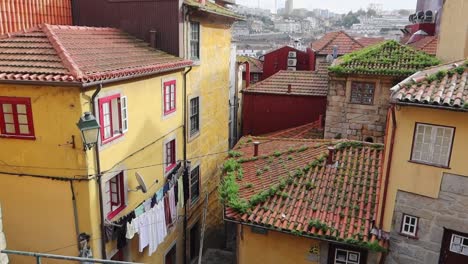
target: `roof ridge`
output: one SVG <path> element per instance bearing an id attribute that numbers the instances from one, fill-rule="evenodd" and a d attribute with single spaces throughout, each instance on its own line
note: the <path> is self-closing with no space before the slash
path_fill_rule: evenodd
<path id="1" fill-rule="evenodd" d="M 316 52 L 320 52 L 321 51 L 326 47 L 334 40 L 335 40 L 340 33 L 342 31 L 335 31 L 328 33 L 323 36 L 322 38 L 323 38 L 328 34 L 335 34 L 330 40 L 323 45 L 322 46 L 320 49 L 316 50 Z M 317 40 L 318 41 L 321 39 Z"/>
<path id="2" fill-rule="evenodd" d="M 30 33 L 41 30 L 40 26 L 35 26 L 30 28 L 22 30 L 9 33 L 2 34 L 0 35 L 0 39 L 6 39 L 15 37 L 20 36 L 23 34 Z"/>
<path id="3" fill-rule="evenodd" d="M 357 44 L 358 44 L 362 47 L 360 48 L 364 48 L 364 45 L 358 41 L 353 37 L 351 36 L 343 30 L 339 32 L 344 34 Z"/>
<path id="4" fill-rule="evenodd" d="M 76 79 L 81 80 L 84 76 L 83 72 L 79 68 L 79 67 L 66 49 L 60 42 L 58 37 L 53 30 L 54 26 L 44 23 L 40 27 L 46 35 L 51 43 L 52 47 L 56 50 L 57 54 L 62 61 L 63 64 Z M 70 27 L 69 25 L 65 27 Z"/>

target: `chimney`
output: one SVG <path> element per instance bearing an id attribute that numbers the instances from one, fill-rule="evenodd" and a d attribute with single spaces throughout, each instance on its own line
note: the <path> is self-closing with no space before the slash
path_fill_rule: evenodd
<path id="1" fill-rule="evenodd" d="M 260 143 L 261 142 L 256 141 L 254 143 L 253 141 L 254 147 L 254 157 L 257 157 L 258 155 L 258 150 Z"/>
<path id="2" fill-rule="evenodd" d="M 314 51 L 310 48 L 307 48 L 307 53 L 309 57 L 309 70 L 311 71 L 315 71 L 316 65 L 316 55 Z"/>
<path id="3" fill-rule="evenodd" d="M 338 56 L 338 46 L 336 45 L 333 46 L 333 51 L 332 55 L 335 60 Z"/>
<path id="4" fill-rule="evenodd" d="M 156 41 L 157 31 L 153 29 L 149 31 L 150 35 L 150 45 L 151 47 L 156 49 Z"/>
<path id="5" fill-rule="evenodd" d="M 245 86 L 247 89 L 250 85 L 250 64 L 249 62 L 245 62 L 246 69 L 245 72 L 245 82 L 246 82 Z"/>
<path id="6" fill-rule="evenodd" d="M 335 148 L 334 146 L 330 146 L 329 145 L 328 150 L 327 165 L 331 165 L 335 163 Z"/>
<path id="7" fill-rule="evenodd" d="M 292 85 L 290 84 L 288 84 L 288 88 L 287 92 L 288 94 L 291 93 L 292 87 Z"/>

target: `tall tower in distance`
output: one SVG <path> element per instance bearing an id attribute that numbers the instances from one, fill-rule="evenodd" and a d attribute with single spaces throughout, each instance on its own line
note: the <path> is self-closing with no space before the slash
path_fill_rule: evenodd
<path id="1" fill-rule="evenodd" d="M 288 15 L 292 13 L 294 7 L 293 2 L 293 0 L 286 0 L 285 9 L 286 14 L 288 14 Z"/>

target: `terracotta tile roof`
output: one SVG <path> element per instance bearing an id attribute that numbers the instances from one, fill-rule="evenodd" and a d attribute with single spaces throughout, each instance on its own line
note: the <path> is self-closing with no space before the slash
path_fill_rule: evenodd
<path id="1" fill-rule="evenodd" d="M 263 226 L 270 229 L 283 231 L 298 235 L 329 239 L 362 246 L 378 243 L 381 247 L 386 248 L 388 236 L 377 237 L 373 224 L 376 218 L 382 179 L 383 145 L 340 140 L 302 140 L 255 137 L 242 138 L 230 154 L 234 157 L 226 161 L 224 168 L 226 175 L 220 188 L 220 195 L 226 205 L 225 218 L 243 223 Z M 327 165 L 328 147 L 335 147 L 334 163 Z M 259 141 L 259 157 L 253 157 L 254 141 Z"/>
<path id="2" fill-rule="evenodd" d="M 329 69 L 332 72 L 338 74 L 356 74 L 379 75 L 385 75 L 403 77 L 408 76 L 427 67 L 439 64 L 440 62 L 438 59 L 423 52 L 417 51 L 410 47 L 402 45 L 395 41 L 391 40 L 372 46 L 363 49 L 346 55 L 337 59 Z"/>
<path id="3" fill-rule="evenodd" d="M 320 39 L 316 41 L 311 44 L 312 49 L 319 55 L 325 55 L 332 54 L 334 45 L 338 46 L 338 55 L 343 55 L 360 49 L 365 47 L 355 39 L 343 31 L 338 31 L 336 32 L 330 32 L 325 35 Z"/>
<path id="4" fill-rule="evenodd" d="M 195 0 L 184 0 L 184 4 L 193 8 L 195 8 L 201 11 L 227 17 L 236 19 L 237 20 L 242 20 L 246 19 L 242 16 L 227 8 L 212 2 L 208 0 L 206 0 L 206 2 L 203 6 L 199 1 Z"/>
<path id="5" fill-rule="evenodd" d="M 45 24 L 31 30 L 0 38 L 0 80 L 31 81 L 38 81 L 84 83 L 103 80 L 110 80 L 125 77 L 131 77 L 177 69 L 191 65 L 191 62 L 151 48 L 145 43 L 117 29 L 109 28 L 99 28 L 68 26 L 57 26 Z"/>
<path id="6" fill-rule="evenodd" d="M 250 71 L 253 73 L 263 73 L 263 62 L 258 59 L 248 56 L 237 56 L 237 62 L 241 63 L 248 62 L 249 62 L 250 66 Z M 245 72 L 245 69 L 244 70 Z"/>
<path id="7" fill-rule="evenodd" d="M 459 62 L 445 64 L 437 67 L 430 68 L 411 76 L 411 79 L 404 81 L 392 88 L 392 98 L 395 102 L 404 104 L 417 105 L 431 107 L 436 106 L 441 108 L 452 109 L 463 111 L 468 111 L 468 83 L 467 79 L 468 73 L 468 61 L 457 61 Z"/>
<path id="8" fill-rule="evenodd" d="M 378 37 L 374 38 L 370 37 L 359 37 L 361 38 L 356 38 L 357 41 L 362 44 L 363 47 L 371 46 L 385 41 L 386 40 L 382 37 Z"/>
<path id="9" fill-rule="evenodd" d="M 270 133 L 263 136 L 274 138 L 281 138 L 304 139 L 319 139 L 323 138 L 323 133 L 322 120 L 318 120 L 313 122 L 296 127 L 286 129 Z"/>
<path id="10" fill-rule="evenodd" d="M 25 30 L 43 23 L 66 25 L 72 25 L 72 19 L 71 0 L 57 0 L 53 1 L 47 0 L 22 0 L 20 1 L 0 1 L 0 35 Z"/>
<path id="11" fill-rule="evenodd" d="M 408 44 L 410 46 L 418 50 L 423 51 L 428 54 L 436 56 L 438 41 L 438 36 L 427 36 L 415 42 Z"/>
<path id="12" fill-rule="evenodd" d="M 316 96 L 327 96 L 328 90 L 328 83 L 327 78 L 324 82 L 323 74 L 319 74 L 318 72 L 306 71 L 286 71 L 282 70 L 266 79 L 251 86 L 243 90 L 244 93 L 257 93 L 278 94 L 282 94 Z M 288 85 L 291 85 L 291 93 L 288 93 Z"/>

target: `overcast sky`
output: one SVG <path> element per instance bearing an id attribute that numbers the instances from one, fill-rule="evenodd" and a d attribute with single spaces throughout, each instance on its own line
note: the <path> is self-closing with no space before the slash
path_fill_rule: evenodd
<path id="1" fill-rule="evenodd" d="M 384 10 L 399 9 L 415 9 L 417 0 L 294 0 L 294 8 L 306 8 L 310 10 L 315 8 L 328 9 L 334 12 L 341 13 L 345 13 L 351 10 L 355 11 L 361 8 L 366 9 L 369 4 L 372 3 L 382 4 Z M 235 0 L 238 4 L 250 6 L 255 7 L 267 8 L 273 10 L 275 5 L 275 0 Z M 285 0 L 277 0 L 278 6 L 279 8 L 284 7 Z"/>

